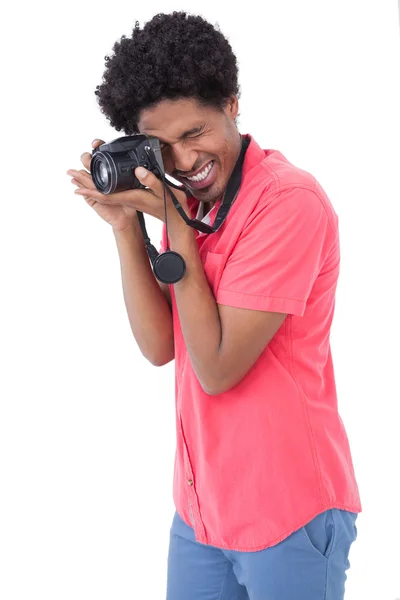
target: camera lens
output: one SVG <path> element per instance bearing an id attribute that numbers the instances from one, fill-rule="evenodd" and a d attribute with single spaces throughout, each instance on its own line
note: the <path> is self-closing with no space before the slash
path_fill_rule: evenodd
<path id="1" fill-rule="evenodd" d="M 147 157 L 143 152 L 139 158 L 139 152 L 134 149 L 130 151 L 124 147 L 120 148 L 116 140 L 114 143 L 116 147 L 113 150 L 113 143 L 105 144 L 106 149 L 102 150 L 98 148 L 93 150 L 90 166 L 90 170 L 93 182 L 98 191 L 105 195 L 127 190 L 141 187 L 139 180 L 135 177 L 134 169 L 139 165 L 141 161 L 145 162 Z"/>
<path id="2" fill-rule="evenodd" d="M 97 151 L 93 155 L 90 166 L 90 169 L 93 181 L 96 187 L 101 193 L 106 194 L 114 192 L 116 185 L 116 170 L 114 162 L 109 154 L 110 153 Z"/>
<path id="3" fill-rule="evenodd" d="M 98 172 L 99 178 L 102 184 L 105 185 L 107 184 L 109 179 L 108 172 L 106 165 L 102 162 L 100 164 L 99 162 Z"/>

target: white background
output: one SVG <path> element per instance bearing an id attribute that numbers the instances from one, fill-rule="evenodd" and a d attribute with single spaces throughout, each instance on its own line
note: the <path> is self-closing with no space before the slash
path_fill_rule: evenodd
<path id="1" fill-rule="evenodd" d="M 364 510 L 358 518 L 358 539 L 351 549 L 346 600 L 400 598 L 399 355 L 400 163 L 399 14 L 396 0 L 263 0 L 223 6 L 214 1 L 186 2 L 71 1 L 63 4 L 42 2 L 9 4 L 1 38 L 2 121 L 1 276 L 0 553 L 0 597 L 4 600 L 111 600 L 164 599 L 170 524 L 173 517 L 172 480 L 175 445 L 174 394 L 174 362 L 158 369 L 145 361 L 132 336 L 123 301 L 118 255 L 111 228 L 74 191 L 66 170 L 81 168 L 80 156 L 97 136 L 109 141 L 116 136 L 96 104 L 94 90 L 104 71 L 104 57 L 123 33 L 129 35 L 137 18 L 142 24 L 156 13 L 184 9 L 218 23 L 238 56 L 242 91 L 239 128 L 242 133 L 252 133 L 262 147 L 279 149 L 292 163 L 311 172 L 326 190 L 339 216 L 342 262 L 331 340 L 341 415 L 349 438 Z M 161 222 L 148 218 L 147 226 L 154 245 L 160 244 Z"/>

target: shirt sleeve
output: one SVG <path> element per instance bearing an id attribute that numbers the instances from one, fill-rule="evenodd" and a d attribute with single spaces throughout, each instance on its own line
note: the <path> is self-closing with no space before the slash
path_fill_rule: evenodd
<path id="1" fill-rule="evenodd" d="M 242 308 L 284 313 L 303 316 L 308 298 L 313 285 L 335 239 L 335 230 L 330 220 L 323 202 L 314 191 L 298 187 L 285 190 L 268 199 L 262 200 L 247 222 L 225 265 L 216 295 L 217 303 Z"/>
<path id="2" fill-rule="evenodd" d="M 164 222 L 162 228 L 162 233 L 161 240 L 159 246 L 159 250 L 158 250 L 160 254 L 166 251 L 166 227 Z"/>

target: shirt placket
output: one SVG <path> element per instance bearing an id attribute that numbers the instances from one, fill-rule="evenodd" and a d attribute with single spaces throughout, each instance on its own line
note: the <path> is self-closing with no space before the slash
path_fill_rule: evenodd
<path id="1" fill-rule="evenodd" d="M 184 464 L 187 500 L 193 528 L 195 532 L 196 537 L 206 541 L 206 534 L 202 519 L 201 518 L 196 486 L 195 478 L 190 460 L 186 442 L 181 413 L 182 391 L 182 386 L 181 384 L 179 393 L 178 414 L 182 444 L 184 455 Z M 186 364 L 188 360 L 188 356 L 186 355 L 181 381 L 182 383 L 183 380 Z"/>

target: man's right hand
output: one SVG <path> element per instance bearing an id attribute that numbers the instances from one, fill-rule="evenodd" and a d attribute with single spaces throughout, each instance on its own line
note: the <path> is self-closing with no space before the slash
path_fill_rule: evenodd
<path id="1" fill-rule="evenodd" d="M 88 205 L 94 209 L 100 217 L 112 226 L 114 230 L 121 231 L 130 227 L 133 223 L 137 222 L 137 210 L 131 207 L 120 205 L 109 205 L 101 204 L 92 198 L 83 196 Z M 85 188 L 96 189 L 91 176 L 90 171 L 91 153 L 85 152 L 81 157 L 81 162 L 85 168 L 78 171 L 71 169 L 67 171 L 68 175 L 72 176 L 71 183 L 80 188 Z M 105 143 L 104 141 L 97 139 L 92 142 L 93 149 Z"/>

